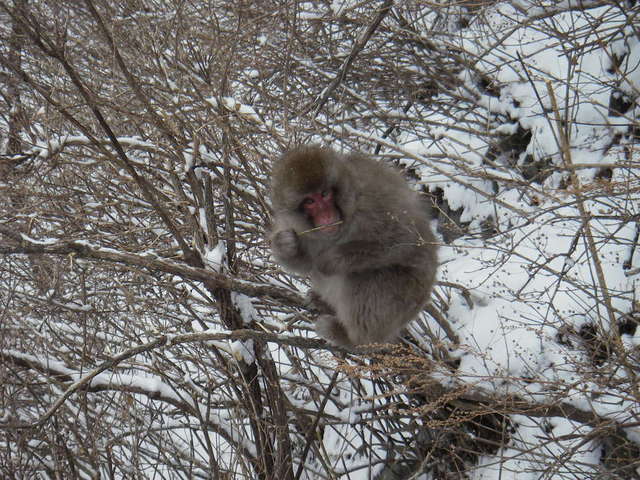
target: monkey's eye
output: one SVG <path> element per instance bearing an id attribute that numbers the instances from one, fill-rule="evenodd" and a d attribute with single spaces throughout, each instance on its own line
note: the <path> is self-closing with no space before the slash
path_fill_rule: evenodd
<path id="1" fill-rule="evenodd" d="M 312 204 L 316 201 L 315 200 L 309 197 L 304 199 L 301 205 L 303 206 L 307 206 Z"/>
<path id="2" fill-rule="evenodd" d="M 331 193 L 331 191 L 329 190 L 324 190 L 321 192 L 321 196 L 324 198 L 328 197 Z"/>

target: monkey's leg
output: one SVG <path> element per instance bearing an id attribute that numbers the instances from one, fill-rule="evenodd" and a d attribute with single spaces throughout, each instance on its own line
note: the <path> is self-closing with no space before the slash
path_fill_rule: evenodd
<path id="1" fill-rule="evenodd" d="M 313 290 L 309 290 L 306 294 L 304 300 L 306 306 L 313 309 L 317 310 L 321 312 L 328 312 L 332 314 L 336 314 L 334 308 L 321 297 L 318 293 Z"/>
<path id="2" fill-rule="evenodd" d="M 352 345 L 348 335 L 343 325 L 339 322 L 335 316 L 325 314 L 318 317 L 315 323 L 315 330 L 318 335 L 333 344 L 344 347 L 348 347 Z"/>
<path id="3" fill-rule="evenodd" d="M 346 298 L 350 299 L 343 310 L 338 308 L 338 315 L 349 328 L 349 335 L 353 344 L 388 343 L 395 342 L 405 325 L 417 315 L 425 301 L 428 294 L 421 279 L 408 267 L 392 266 L 388 268 L 349 275 L 348 289 Z"/>

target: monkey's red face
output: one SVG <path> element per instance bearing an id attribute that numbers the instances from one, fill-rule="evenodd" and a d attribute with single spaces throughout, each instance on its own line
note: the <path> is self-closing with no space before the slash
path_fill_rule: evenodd
<path id="1" fill-rule="evenodd" d="M 301 204 L 302 209 L 307 216 L 311 219 L 314 227 L 323 227 L 320 231 L 328 233 L 336 233 L 341 225 L 334 225 L 341 220 L 340 212 L 335 203 L 333 190 L 324 190 L 321 192 L 310 194 L 305 197 Z"/>

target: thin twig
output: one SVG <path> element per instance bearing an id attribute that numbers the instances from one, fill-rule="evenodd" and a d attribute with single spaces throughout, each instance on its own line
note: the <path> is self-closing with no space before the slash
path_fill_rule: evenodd
<path id="1" fill-rule="evenodd" d="M 314 119 L 318 114 L 327 101 L 329 97 L 345 78 L 350 67 L 356 57 L 360 53 L 372 36 L 385 16 L 388 14 L 393 4 L 393 0 L 385 0 L 374 19 L 359 36 L 354 45 L 349 55 L 344 61 L 337 74 L 328 86 L 324 89 L 320 95 L 304 112 L 305 114 L 312 110 Z"/>
<path id="2" fill-rule="evenodd" d="M 342 224 L 343 222 L 344 221 L 340 220 L 333 223 L 319 226 L 301 232 L 297 235 L 301 235 L 309 233 L 327 228 L 338 225 Z"/>
<path id="3" fill-rule="evenodd" d="M 309 428 L 305 436 L 305 447 L 299 462 L 298 468 L 295 476 L 295 480 L 299 480 L 303 472 L 305 461 L 313 441 L 313 437 L 316 433 L 318 424 L 320 419 L 323 415 L 324 410 L 333 389 L 336 383 L 339 372 L 337 369 L 333 374 L 324 396 L 321 404 L 319 407 L 315 416 L 313 424 Z"/>

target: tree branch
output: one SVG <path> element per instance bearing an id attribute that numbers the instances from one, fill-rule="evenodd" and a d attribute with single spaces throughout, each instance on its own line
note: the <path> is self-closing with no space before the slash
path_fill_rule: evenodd
<path id="1" fill-rule="evenodd" d="M 47 422 L 72 394 L 78 391 L 92 391 L 91 382 L 96 376 L 141 353 L 183 344 L 218 341 L 252 340 L 264 343 L 270 342 L 305 349 L 320 349 L 339 354 L 373 355 L 398 354 L 394 345 L 373 345 L 349 350 L 328 344 L 324 340 L 269 333 L 246 329 L 229 332 L 200 332 L 175 335 L 162 335 L 148 342 L 128 349 L 114 356 L 72 384 L 36 422 L 24 424 L 5 424 L 0 428 L 9 429 L 22 429 L 38 427 Z M 480 415 L 489 413 L 510 414 L 520 414 L 535 417 L 561 417 L 593 426 L 611 425 L 630 426 L 618 420 L 604 417 L 591 410 L 583 410 L 559 397 L 545 403 L 532 403 L 516 395 L 502 395 L 469 385 L 460 384 L 455 387 L 445 387 L 438 383 L 438 392 L 442 392 L 436 402 L 451 402 L 452 406 L 468 412 Z M 0 358 L 7 359 L 18 365 L 39 371 L 66 381 L 73 378 L 69 372 L 49 367 L 45 368 L 14 353 L 0 350 Z M 434 391 L 435 379 L 430 378 L 430 391 Z M 190 407 L 183 411 L 190 412 Z"/>
<path id="2" fill-rule="evenodd" d="M 79 258 L 91 259 L 136 266 L 172 274 L 193 280 L 202 282 L 209 288 L 224 288 L 253 297 L 269 297 L 292 306 L 304 307 L 306 303 L 303 297 L 289 290 L 271 285 L 259 284 L 243 280 L 234 279 L 208 269 L 189 266 L 185 264 L 149 255 L 145 256 L 129 253 L 120 252 L 110 248 L 104 248 L 81 241 L 62 241 L 51 243 L 41 243 L 24 235 L 19 235 L 6 226 L 0 225 L 0 233 L 16 241 L 20 238 L 22 245 L 0 245 L 0 254 L 6 255 L 15 254 L 31 254 L 72 255 Z"/>

